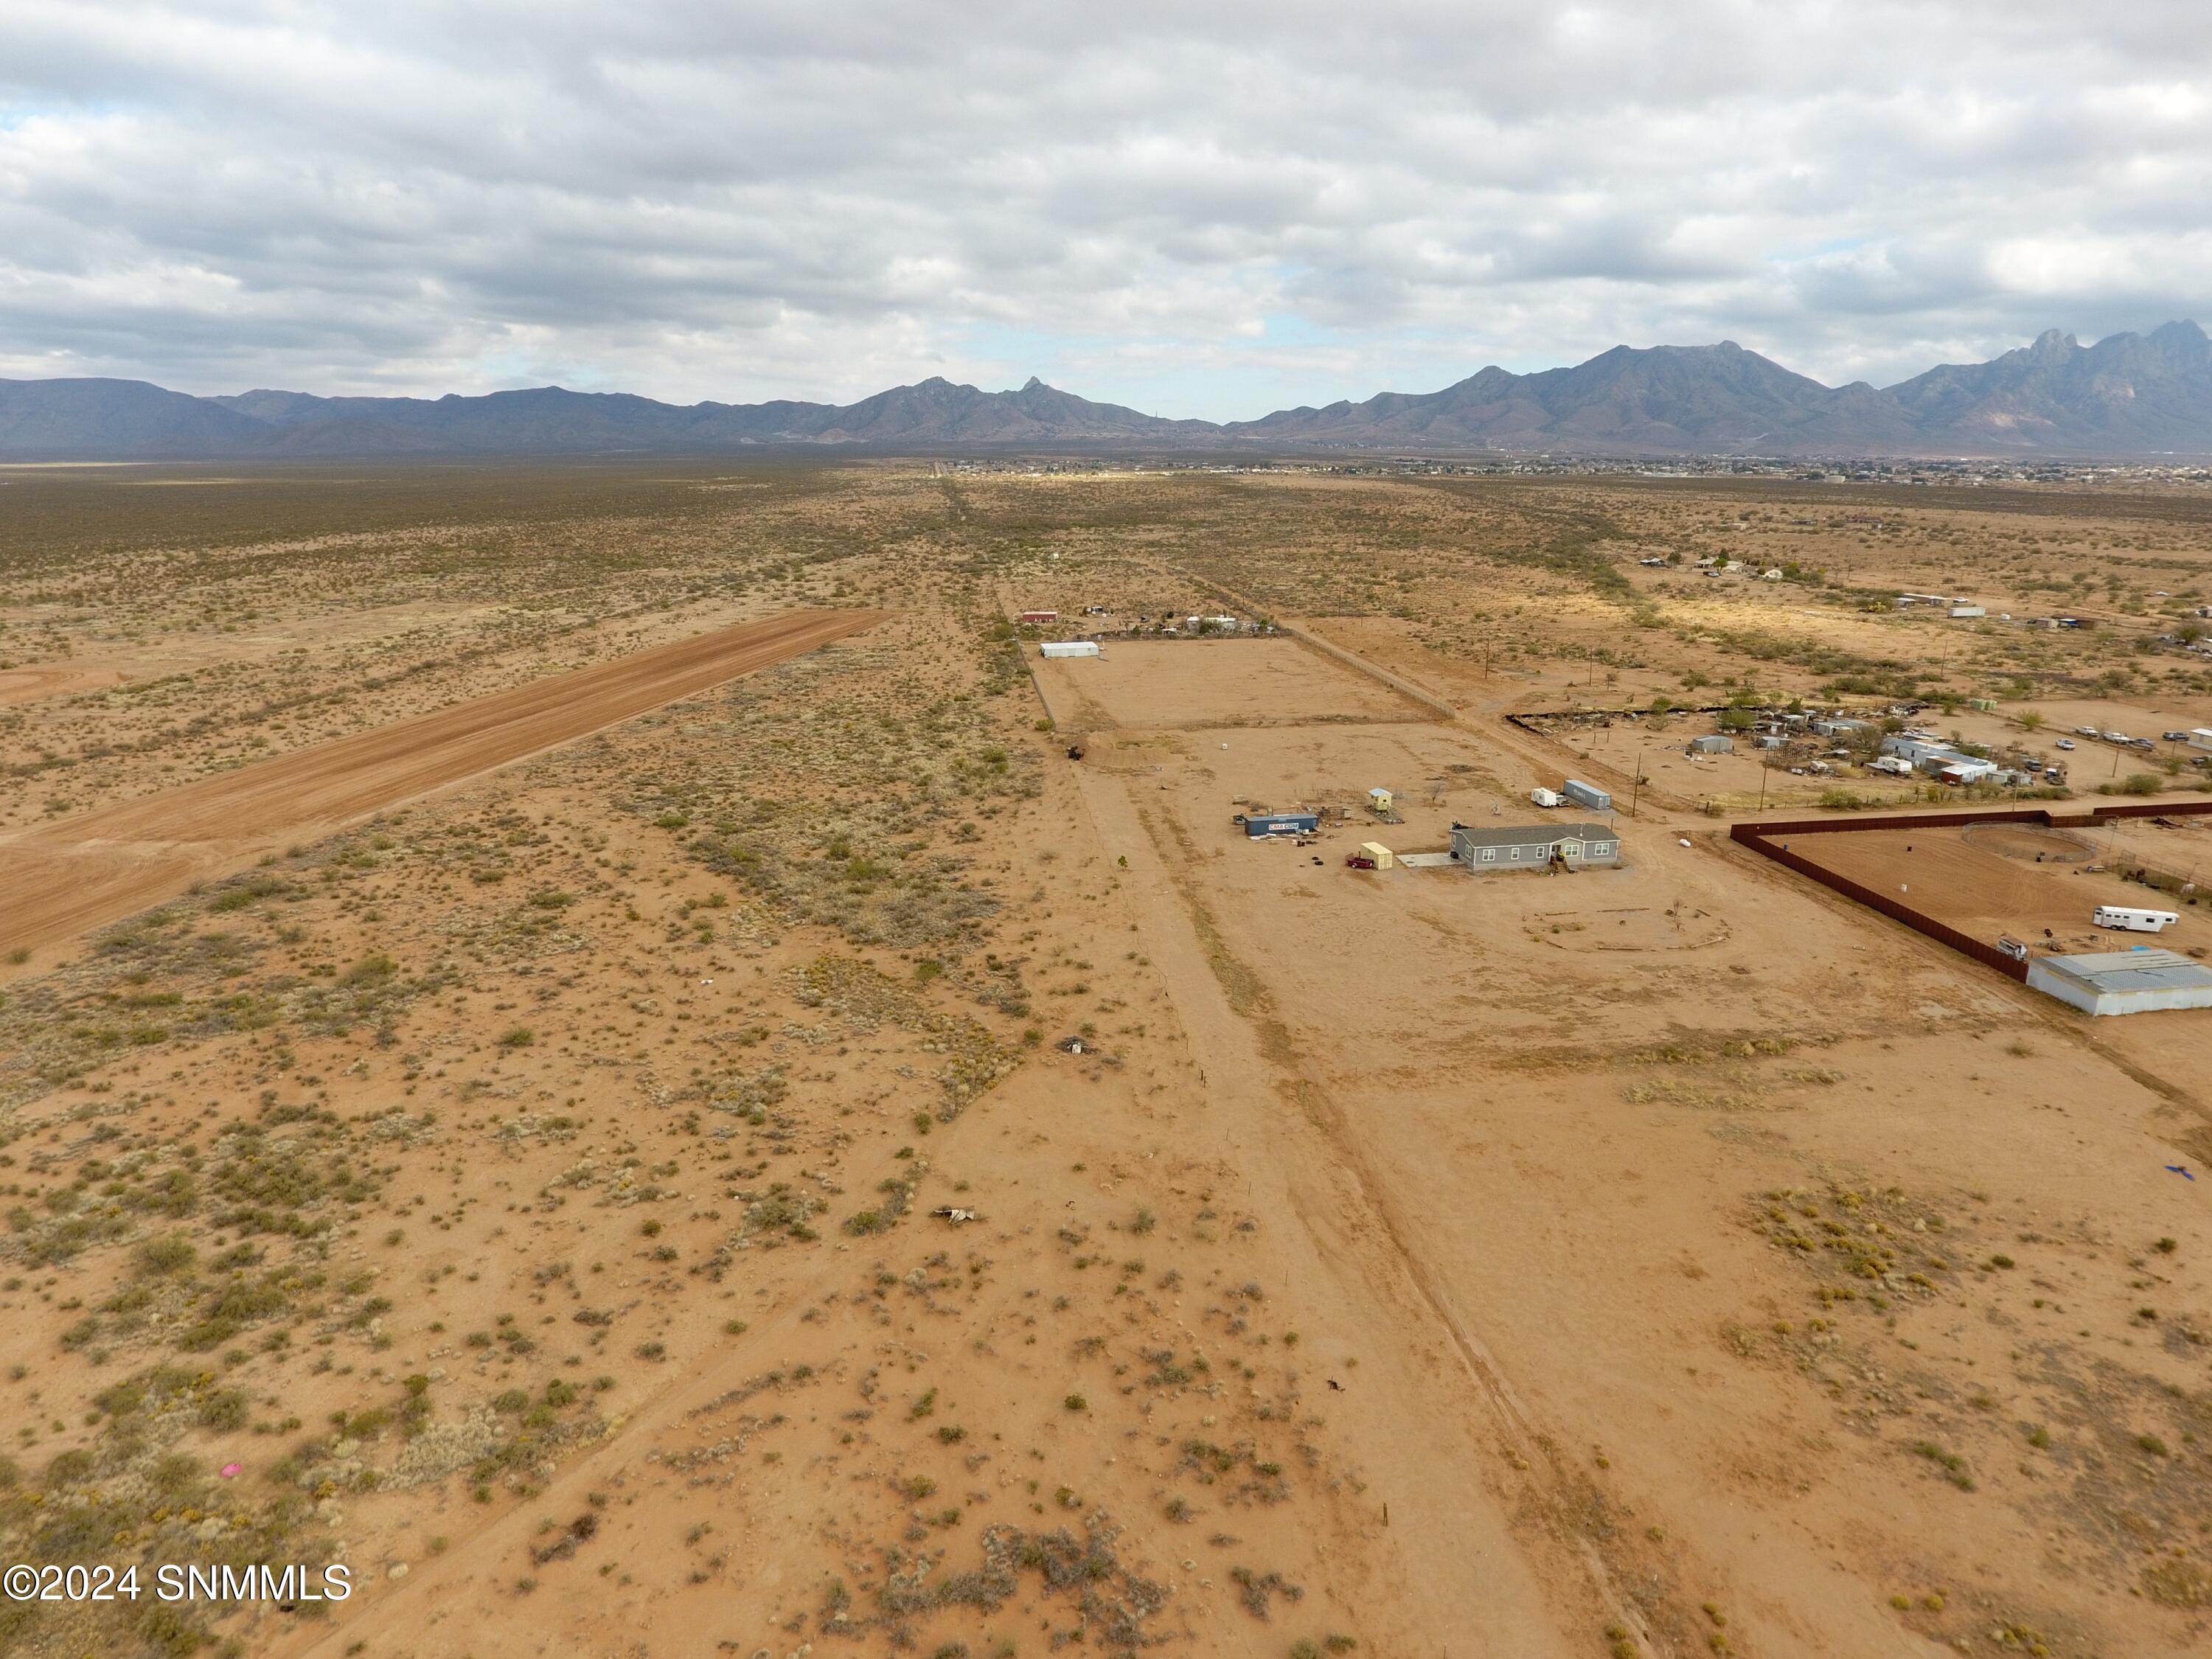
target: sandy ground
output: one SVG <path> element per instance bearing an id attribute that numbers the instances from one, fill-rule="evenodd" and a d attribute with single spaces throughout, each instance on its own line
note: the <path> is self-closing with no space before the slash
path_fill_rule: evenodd
<path id="1" fill-rule="evenodd" d="M 452 504 L 362 486 L 386 542 L 337 544 L 301 491 L 283 546 L 229 543 L 189 608 L 133 614 L 144 650 L 213 653 L 198 680 L 45 697 L 0 717 L 9 764 L 40 793 L 131 804 L 40 826 L 63 847 L 111 811 L 143 840 L 195 789 L 281 816 L 210 711 L 251 686 L 258 732 L 319 780 L 264 862 L 15 963 L 0 1006 L 0 1316 L 3 1537 L 13 1552 L 344 1559 L 362 1589 L 340 1608 L 194 1615 L 244 1654 L 965 1656 L 1160 1651 L 1231 1656 L 2178 1655 L 2202 1650 L 2212 1596 L 2212 1188 L 2169 1167 L 2212 1164 L 2212 1021 L 2088 1021 L 1739 848 L 1674 789 L 1619 816 L 1625 865 L 1574 875 L 1345 868 L 1358 842 L 1439 848 L 1451 825 L 1539 819 L 1525 793 L 1570 765 L 1498 712 L 1680 688 L 1685 672 L 1802 684 L 1827 672 L 1723 635 L 1794 605 L 1808 641 L 1835 602 L 1674 599 L 1639 612 L 1572 574 L 1583 552 L 1751 536 L 1848 561 L 1874 526 L 1707 495 L 1585 483 L 1474 489 L 1335 477 L 1006 481 L 888 467 L 722 482 L 618 473 L 617 507 L 542 530 L 499 517 L 574 480 L 490 481 L 480 544 Z M 678 686 L 653 673 L 498 729 L 416 754 L 399 721 L 531 669 L 771 605 L 876 619 L 833 647 Z M 1050 665 L 1017 651 L 975 573 L 1024 603 L 1177 615 L 1208 604 L 1208 572 L 1453 702 L 1449 721 L 1291 641 L 1203 641 Z M 124 578 L 40 538 L 45 608 L 5 620 L 16 660 L 89 661 Z M 43 1656 L 198 1643 L 195 1626 L 0 1613 L 0 1641 Z M 490 610 L 459 677 L 405 617 L 426 589 Z M 341 672 L 288 647 L 230 674 L 237 641 L 368 617 Z M 1251 801 L 1329 808 L 1316 845 L 1249 842 L 1230 818 Z M 306 561 L 330 584 L 319 621 L 256 611 L 271 571 Z M 1914 503 L 1916 547 L 1885 574 L 1961 557 L 1933 505 Z M 1923 630 L 1875 614 L 1832 631 L 1856 649 L 1905 651 Z M 2139 824 L 2119 848 L 2175 866 L 2201 833 Z M 362 770 L 315 769 L 354 722 Z M 1374 783 L 1398 790 L 1401 825 L 1361 814 Z M 1962 893 L 1987 866 L 1943 859 Z"/>
<path id="2" fill-rule="evenodd" d="M 2072 1023 L 1969 964 L 1896 941 L 1887 925 L 1744 869 L 1657 826 L 1626 829 L 1627 868 L 1565 877 L 1344 871 L 1339 848 L 1372 832 L 1350 828 L 1304 851 L 1245 842 L 1225 820 L 1228 799 L 1309 792 L 1319 769 L 1359 781 L 1408 741 L 1510 771 L 1455 732 L 1427 736 L 1244 731 L 1179 755 L 1152 742 L 1123 776 L 1202 932 L 1220 939 L 1213 974 L 1245 982 L 1287 1094 L 1304 1102 L 1433 1297 L 1431 1316 L 1480 1353 L 1503 1354 L 1516 1402 L 1553 1437 L 1538 1489 L 1595 1555 L 1593 1583 L 1659 1580 L 1729 1614 L 1735 1639 L 1776 1652 L 1920 1651 L 2014 1607 L 2022 1629 L 2071 1615 L 2051 1569 L 2080 1570 L 2038 1531 L 2044 1473 L 2010 1462 L 1951 1401 L 1978 1370 L 2027 1413 L 2044 1380 L 2000 1332 L 2051 1322 L 2051 1300 L 2000 1315 L 1981 1334 L 1934 1309 L 1857 1323 L 1809 1317 L 1787 1266 L 1745 1249 L 1759 1194 L 1839 1185 L 1921 1194 L 1950 1214 L 1953 1241 L 2055 1219 L 2093 1192 L 2128 1193 L 2126 1233 L 2185 1224 L 2196 1195 L 2158 1167 L 2203 1121 L 2076 1046 L 2045 1054 L 2047 1028 Z M 1947 1445 L 1964 1435 L 1983 1446 L 1984 1498 L 1966 1525 L 1955 1491 L 1918 1474 L 1907 1443 Z M 1508 792 L 1468 789 L 1390 836 L 1401 845 L 1434 839 L 1448 817 L 1529 816 Z M 2058 1159 L 2068 1172 L 2006 1222 L 1962 1188 L 2011 1189 Z M 2135 1339 L 2109 1314 L 2083 1335 L 2117 1358 Z M 1827 1377 L 1833 1415 L 1795 1396 L 1793 1370 Z M 1905 1621 L 1854 1585 L 1910 1583 Z M 2144 1652 L 2175 1650 L 2179 1633 L 2151 1622 L 2130 1637 Z M 1972 1075 L 1954 1083 L 1936 1057 L 1964 1044 Z M 1875 1349 L 1903 1341 L 1904 1394 Z M 2034 1253 L 2046 1275 L 2080 1245 Z M 1919 1608 L 1932 1582 L 1946 1614 Z M 2144 1388 L 2179 1379 L 2154 1365 Z"/>
<path id="3" fill-rule="evenodd" d="M 88 667 L 42 666 L 34 668 L 0 670 L 0 705 L 29 702 L 68 692 L 122 684 L 129 677 L 119 670 Z"/>
<path id="4" fill-rule="evenodd" d="M 799 653 L 869 625 L 869 612 L 782 617 L 678 642 L 313 747 L 155 795 L 0 840 L 0 951 L 31 948 L 131 914 L 178 891 L 186 881 L 216 872 L 295 838 L 313 835 Z"/>
<path id="5" fill-rule="evenodd" d="M 2074 951 L 2126 949 L 2143 939 L 2094 927 L 2089 918 L 2099 905 L 2179 909 L 2183 919 L 2156 941 L 2175 951 L 2212 947 L 2212 925 L 2191 907 L 2089 866 L 2112 844 L 2112 836 L 2083 831 L 2095 850 L 2085 860 L 2077 847 L 2053 844 L 2039 864 L 2024 836 L 2014 831 L 2014 851 L 2008 857 L 1986 836 L 1979 839 L 1954 827 L 1925 831 L 1893 830 L 1805 836 L 1790 842 L 1791 850 L 1850 879 L 1892 895 L 1943 922 L 1992 942 L 2001 933 L 2027 940 L 2034 946 Z"/>
<path id="6" fill-rule="evenodd" d="M 1289 638 L 1251 638 L 1175 641 L 1109 641 L 1097 659 L 1037 659 L 1037 672 L 1064 693 L 1070 728 L 1127 726 L 1157 729 L 1338 720 L 1401 720 L 1425 715 L 1417 704 Z"/>

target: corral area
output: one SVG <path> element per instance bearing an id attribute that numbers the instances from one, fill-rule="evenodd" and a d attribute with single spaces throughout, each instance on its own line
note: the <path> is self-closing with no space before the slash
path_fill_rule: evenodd
<path id="1" fill-rule="evenodd" d="M 2123 878 L 2121 872 L 2148 860 L 2171 860 L 2193 871 L 2198 860 L 2212 851 L 2212 832 L 2178 819 L 2172 830 L 2123 821 L 2075 828 L 1995 822 L 1776 836 L 1778 843 L 1802 858 L 1993 945 L 2002 934 L 2021 939 L 2038 952 L 2124 949 L 2132 938 L 2092 926 L 2091 916 L 2100 905 L 2177 909 L 2183 920 L 2161 935 L 2159 942 L 2181 951 L 2212 950 L 2212 927 L 2205 925 L 2196 893 L 2164 894 Z"/>
<path id="2" fill-rule="evenodd" d="M 1926 828 L 1803 836 L 1786 842 L 1792 851 L 1849 879 L 1890 895 L 1937 920 L 1993 944 L 2001 933 L 2021 939 L 2036 948 L 2079 951 L 2124 948 L 2129 939 L 2091 926 L 2091 915 L 2099 905 L 2168 907 L 2168 900 L 2113 874 L 2107 861 L 2116 856 L 2112 836 L 2060 830 L 2039 831 L 2014 824 L 1962 830 L 1954 824 Z M 2177 950 L 2212 947 L 2212 927 L 2198 920 L 2189 898 L 2177 902 L 2184 920 L 2160 939 Z"/>
<path id="3" fill-rule="evenodd" d="M 1068 725 L 1091 728 L 1186 729 L 1323 721 L 1404 721 L 1430 718 L 1425 708 L 1288 637 L 1172 641 L 1111 641 L 1098 658 L 1036 660 L 1036 669 L 1066 701 Z"/>
<path id="4" fill-rule="evenodd" d="M 2212 583 L 2198 497 L 1295 467 L 991 474 L 838 459 L 226 477 L 168 490 L 56 471 L 15 480 L 0 533 L 1 928 L 43 913 L 43 941 L 0 950 L 1 1559 L 346 1559 L 360 1592 L 312 1618 L 281 1609 L 0 1608 L 0 1647 L 38 1656 L 635 1653 L 1407 1655 L 1412 1659 L 2196 1653 L 2212 1595 L 2212 1193 L 2211 1014 L 2089 1020 L 1751 853 L 1631 735 L 1692 731 L 1656 699 L 1786 713 L 1792 700 L 2061 753 L 2040 704 L 2131 721 L 2212 696 L 2196 656 L 2158 641 Z M 2212 832 L 2167 807 L 2202 795 L 2185 757 L 2112 749 L 2118 787 L 2165 798 L 2124 826 L 1810 836 L 1988 930 L 2081 922 L 2127 864 L 2188 876 Z M 1875 580 L 2032 592 L 2092 552 L 2112 577 L 2099 637 L 1960 626 L 1894 611 Z M 1537 832 L 1594 815 L 1620 837 L 1619 868 L 1347 865 L 1364 843 L 1436 855 L 1459 826 Z M 1314 637 L 1109 640 L 1100 659 L 1040 662 L 1026 609 L 1112 620 L 1264 616 Z M 1756 546 L 1799 573 L 1756 591 L 1634 559 Z M 1504 714 L 1635 706 L 1639 721 L 1551 737 Z M 1252 839 L 1235 815 L 1300 809 L 1315 834 Z M 1615 809 L 1533 803 L 1571 775 L 1613 791 Z"/>

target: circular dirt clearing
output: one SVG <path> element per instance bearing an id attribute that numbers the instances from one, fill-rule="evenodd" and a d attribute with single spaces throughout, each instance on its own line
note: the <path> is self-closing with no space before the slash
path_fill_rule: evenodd
<path id="1" fill-rule="evenodd" d="M 1986 823 L 1966 825 L 1960 832 L 1963 842 L 1981 850 L 2023 861 L 2065 864 L 2087 861 L 2095 855 L 2094 842 L 2067 830 L 2015 823 Z"/>

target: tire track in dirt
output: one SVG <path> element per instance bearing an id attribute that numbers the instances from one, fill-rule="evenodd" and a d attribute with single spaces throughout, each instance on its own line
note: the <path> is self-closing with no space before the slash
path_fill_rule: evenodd
<path id="1" fill-rule="evenodd" d="M 1512 1466 L 1526 1477 L 1516 1495 L 1552 1543 L 1563 1547 L 1591 1602 L 1610 1625 L 1632 1632 L 1638 1653 L 1653 1650 L 1644 1614 L 1619 1586 L 1616 1573 L 1592 1529 L 1577 1514 L 1591 1510 L 1595 1493 L 1569 1491 L 1571 1478 L 1559 1465 L 1553 1440 L 1538 1428 L 1489 1349 L 1458 1316 L 1446 1291 L 1412 1245 L 1406 1219 L 1336 1100 L 1304 1072 L 1287 1028 L 1273 1012 L 1264 985 L 1230 948 L 1187 872 L 1199 864 L 1198 848 L 1182 825 L 1171 819 L 1164 830 L 1156 817 L 1137 811 L 1230 1005 L 1251 1027 L 1262 1058 L 1277 1073 L 1280 1091 L 1324 1139 L 1352 1184 L 1358 1203 L 1378 1229 L 1393 1272 L 1413 1288 L 1426 1317 L 1443 1329 Z"/>
<path id="2" fill-rule="evenodd" d="M 1548 1468 L 1551 1480 L 1529 1480 L 1520 1494 L 1553 1540 L 1565 1547 L 1592 1600 L 1613 1627 L 1634 1632 L 1638 1651 L 1650 1651 L 1651 1638 L 1643 1616 L 1624 1594 L 1592 1528 L 1577 1519 L 1575 1510 L 1590 1509 L 1591 1494 L 1571 1494 L 1551 1438 L 1540 1431 L 1491 1352 L 1454 1310 L 1449 1296 L 1412 1247 L 1404 1219 L 1335 1100 L 1304 1073 L 1287 1029 L 1272 1012 L 1264 986 L 1229 947 L 1188 872 L 1196 865 L 1197 849 L 1181 824 L 1171 820 L 1167 830 L 1122 792 L 1123 802 L 1142 826 L 1231 1010 L 1251 1028 L 1264 1063 L 1276 1073 L 1279 1091 L 1326 1139 L 1353 1186 L 1358 1204 L 1379 1226 L 1393 1270 L 1414 1289 L 1426 1317 L 1442 1326 L 1516 1468 L 1524 1474 Z M 1446 716 L 1437 723 L 1469 738 L 1478 736 L 1528 760 L 1519 746 L 1484 730 L 1443 702 L 1350 651 L 1293 628 L 1294 635 L 1405 695 L 1415 695 Z M 1254 611 L 1249 599 L 1183 572 L 1187 578 Z M 1031 675 L 1043 700 L 1042 678 Z"/>
<path id="3" fill-rule="evenodd" d="M 0 952 L 28 948 L 82 933 L 163 901 L 191 882 L 301 837 L 310 836 L 605 728 L 872 626 L 877 611 L 811 610 L 720 629 L 297 750 L 161 793 L 0 838 Z"/>

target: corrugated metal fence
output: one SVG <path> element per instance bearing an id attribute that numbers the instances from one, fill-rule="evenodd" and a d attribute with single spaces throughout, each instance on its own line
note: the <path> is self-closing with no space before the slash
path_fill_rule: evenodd
<path id="1" fill-rule="evenodd" d="M 2212 815 L 2212 801 L 2172 805 L 2132 804 L 2094 807 L 2087 812 L 2055 812 L 2040 807 L 1942 813 L 1891 814 L 1851 818 L 1739 822 L 1730 826 L 1731 839 L 1755 852 L 1946 945 L 2020 981 L 2027 980 L 2027 964 L 1898 900 L 1828 870 L 1781 844 L 1784 838 L 1909 829 L 1935 829 L 1991 823 L 2023 823 L 2040 827 L 2090 829 L 2118 818 Z"/>

